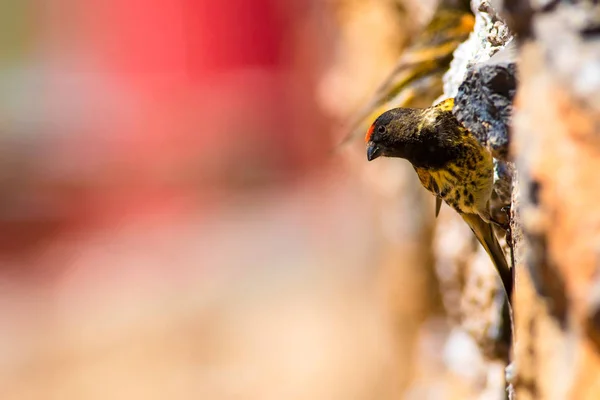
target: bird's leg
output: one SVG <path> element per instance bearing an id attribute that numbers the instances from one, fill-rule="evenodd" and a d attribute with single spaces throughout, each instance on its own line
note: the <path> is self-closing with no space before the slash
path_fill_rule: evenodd
<path id="1" fill-rule="evenodd" d="M 488 209 L 483 213 L 479 213 L 482 219 L 488 223 L 492 223 L 506 231 L 510 230 L 510 227 L 509 220 L 507 217 L 506 221 L 501 221 L 497 218 L 493 217 L 489 211 L 489 206 Z"/>
<path id="2" fill-rule="evenodd" d="M 490 212 L 489 221 L 489 222 L 493 223 L 499 227 L 507 231 L 511 230 L 510 229 L 510 205 L 506 205 L 508 206 L 504 206 L 499 210 L 505 215 L 503 216 L 502 214 L 498 213 L 499 215 L 492 217 Z"/>

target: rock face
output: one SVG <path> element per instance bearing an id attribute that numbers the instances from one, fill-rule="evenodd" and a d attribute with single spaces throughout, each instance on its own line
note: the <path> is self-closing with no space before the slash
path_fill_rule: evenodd
<path id="1" fill-rule="evenodd" d="M 515 302 L 517 309 L 516 327 L 519 340 L 514 348 L 517 371 L 515 386 L 518 399 L 553 398 L 593 399 L 600 398 L 600 362 L 598 340 L 598 250 L 600 246 L 600 208 L 597 202 L 600 184 L 596 176 L 600 163 L 598 132 L 600 117 L 600 102 L 597 95 L 600 83 L 599 7 L 591 2 L 525 2 L 529 12 L 524 14 L 516 9 L 516 4 L 506 1 L 506 12 L 517 28 L 532 35 L 521 40 L 520 57 L 520 86 L 517 94 L 511 151 L 514 155 L 519 176 L 519 206 L 516 220 L 522 225 L 524 240 L 518 244 L 517 286 Z"/>
<path id="2" fill-rule="evenodd" d="M 512 106 L 517 87 L 516 68 L 514 57 L 505 55 L 512 52 L 510 48 L 506 48 L 486 62 L 474 65 L 468 69 L 464 80 L 459 87 L 455 100 L 454 112 L 458 120 L 466 127 L 477 136 L 480 141 L 488 145 L 496 159 L 506 161 L 508 157 L 509 143 L 509 138 L 508 134 L 512 112 Z"/>
<path id="3" fill-rule="evenodd" d="M 598 277 L 600 262 L 600 180 L 596 176 L 600 166 L 600 43 L 600 6 L 592 2 L 548 1 L 506 1 L 491 5 L 484 1 L 472 5 L 479 13 L 478 20 L 488 24 L 476 25 L 474 36 L 490 41 L 483 33 L 503 18 L 518 36 L 514 41 L 495 42 L 499 53 L 482 62 L 487 54 L 462 63 L 465 67 L 462 84 L 449 87 L 446 95 L 456 95 L 455 114 L 460 121 L 477 135 L 492 151 L 497 160 L 496 195 L 498 205 L 511 200 L 511 226 L 516 275 L 516 285 L 514 303 L 516 340 L 513 344 L 512 363 L 509 376 L 511 397 L 519 399 L 600 399 L 600 281 Z M 449 246 L 439 245 L 437 249 L 439 270 L 467 271 L 472 281 L 473 261 L 464 262 L 465 252 L 457 254 L 448 251 Z M 455 293 L 454 297 L 463 298 L 471 293 L 490 293 L 485 285 L 472 289 L 467 281 L 463 286 L 447 293 Z M 436 235 L 439 243 L 452 240 L 449 221 L 442 221 Z M 463 302 L 458 302 L 462 326 L 468 330 L 471 313 L 467 313 Z M 469 330 L 482 350 L 483 338 L 495 339 L 481 330 Z M 479 45 L 478 50 L 457 52 L 457 56 L 480 53 L 487 47 Z M 448 82 L 457 81 L 457 70 L 450 70 Z M 474 40 L 464 45 L 476 47 L 480 44 Z M 480 303 L 478 321 L 484 320 Z"/>

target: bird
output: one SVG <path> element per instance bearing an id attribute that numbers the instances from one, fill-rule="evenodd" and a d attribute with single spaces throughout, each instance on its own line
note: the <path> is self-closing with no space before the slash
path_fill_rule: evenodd
<path id="1" fill-rule="evenodd" d="M 352 118 L 347 125 L 347 134 L 340 144 L 341 147 L 359 138 L 375 117 L 388 109 L 395 107 L 421 107 L 430 106 L 436 98 L 442 95 L 443 89 L 443 76 L 449 68 L 454 52 L 459 45 L 467 39 L 474 26 L 474 17 L 471 11 L 469 0 L 442 0 L 438 5 L 430 21 L 409 46 L 402 53 L 396 65 L 387 77 L 381 83 L 370 100 L 359 110 L 352 114 Z"/>
<path id="2" fill-rule="evenodd" d="M 508 230 L 507 225 L 494 219 L 490 214 L 489 201 L 492 193 L 494 168 L 492 154 L 472 133 L 461 125 L 452 112 L 455 100 L 451 98 L 427 108 L 393 108 L 383 113 L 372 123 L 365 136 L 367 160 L 372 161 L 379 157 L 401 158 L 410 161 L 423 187 L 436 196 L 436 216 L 443 201 L 456 211 L 468 225 L 490 257 L 501 279 L 509 302 L 512 296 L 513 282 L 512 270 L 508 265 L 505 255 L 494 232 L 493 224 Z"/>

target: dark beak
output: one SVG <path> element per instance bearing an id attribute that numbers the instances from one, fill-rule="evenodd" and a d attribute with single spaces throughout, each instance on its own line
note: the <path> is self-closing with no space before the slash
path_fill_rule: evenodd
<path id="1" fill-rule="evenodd" d="M 367 148 L 367 161 L 371 161 L 375 159 L 380 156 L 382 152 L 381 151 L 379 147 L 374 143 L 373 142 L 369 142 Z"/>

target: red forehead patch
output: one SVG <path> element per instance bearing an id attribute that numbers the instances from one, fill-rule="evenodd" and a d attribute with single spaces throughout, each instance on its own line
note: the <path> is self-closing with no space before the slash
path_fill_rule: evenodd
<path id="1" fill-rule="evenodd" d="M 365 143 L 368 143 L 372 135 L 374 130 L 375 124 L 372 124 L 368 130 L 365 137 Z"/>

